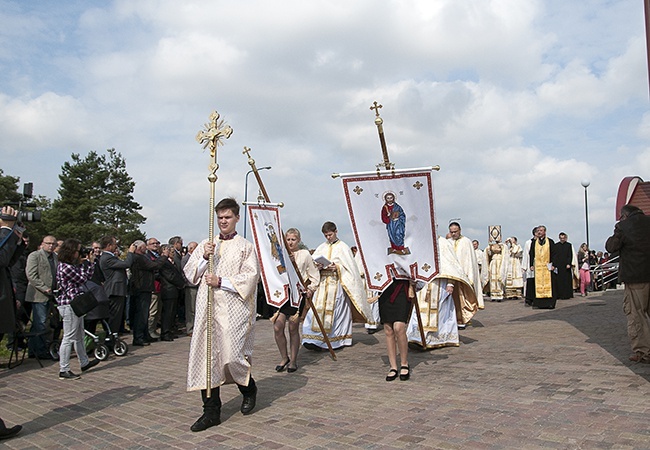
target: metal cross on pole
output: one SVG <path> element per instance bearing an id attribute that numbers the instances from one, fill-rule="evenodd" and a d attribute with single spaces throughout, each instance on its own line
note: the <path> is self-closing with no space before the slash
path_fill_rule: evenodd
<path id="1" fill-rule="evenodd" d="M 216 173 L 219 167 L 217 160 L 217 149 L 219 145 L 223 145 L 223 141 L 232 135 L 233 129 L 221 119 L 219 114 L 215 109 L 209 117 L 210 121 L 204 125 L 204 130 L 200 130 L 196 136 L 196 140 L 203 145 L 204 149 L 209 148 L 210 152 L 210 159 L 208 180 L 210 183 L 209 242 L 214 242 L 214 227 L 215 185 L 218 177 Z M 212 359 L 212 307 L 214 294 L 212 289 L 208 288 L 207 315 L 206 372 L 206 384 L 207 398 L 211 397 Z M 210 254 L 208 262 L 208 273 L 212 274 L 214 267 L 214 255 Z"/>
<path id="2" fill-rule="evenodd" d="M 383 162 L 378 165 L 377 168 L 382 167 L 387 170 L 391 170 L 395 168 L 394 164 L 390 162 L 387 149 L 383 128 L 383 120 L 379 114 L 379 109 L 384 107 L 375 100 L 369 110 L 375 110 L 375 123 L 378 129 L 383 158 Z"/>

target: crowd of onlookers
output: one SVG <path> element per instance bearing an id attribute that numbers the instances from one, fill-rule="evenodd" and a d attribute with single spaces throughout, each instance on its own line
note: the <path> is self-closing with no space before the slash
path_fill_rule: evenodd
<path id="1" fill-rule="evenodd" d="M 92 275 L 82 283 L 82 290 L 99 287 L 105 295 L 97 298 L 106 298 L 108 305 L 100 305 L 85 316 L 84 328 L 94 334 L 99 324 L 108 333 L 133 334 L 131 345 L 144 346 L 156 341 L 172 341 L 180 335 L 192 335 L 197 286 L 190 284 L 183 275 L 183 268 L 198 243 L 192 241 L 185 247 L 180 236 L 171 237 L 166 244 L 162 244 L 155 238 L 135 241 L 128 249 L 121 250 L 115 236 L 104 236 L 87 247 L 80 246 L 78 264 L 93 267 Z M 60 337 L 62 319 L 57 309 L 57 297 L 62 294 L 57 283 L 57 269 L 60 264 L 58 255 L 65 242 L 49 235 L 44 237 L 38 248 L 30 253 L 24 252 L 12 266 L 10 272 L 17 305 L 17 321 L 22 329 L 28 327 L 34 335 L 28 342 L 16 342 L 19 348 L 27 348 L 29 358 L 52 359 L 50 345 Z M 7 348 L 14 348 L 13 335 L 9 334 Z M 26 232 L 22 238 L 27 247 L 30 239 Z"/>

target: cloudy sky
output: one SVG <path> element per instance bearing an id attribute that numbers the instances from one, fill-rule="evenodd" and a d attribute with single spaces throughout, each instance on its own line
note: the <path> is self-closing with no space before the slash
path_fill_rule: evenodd
<path id="1" fill-rule="evenodd" d="M 434 177 L 438 224 L 443 230 L 451 219 L 460 219 L 464 234 L 486 243 L 488 225 L 502 225 L 503 234 L 527 238 L 533 225 L 546 224 L 552 237 L 565 230 L 576 247 L 585 240 L 584 190 L 580 181 L 589 180 L 589 219 L 591 248 L 602 249 L 614 225 L 616 192 L 623 177 L 637 175 L 650 180 L 650 117 L 642 0 L 465 0 L 181 1 L 0 1 L 0 167 L 7 174 L 35 183 L 35 193 L 56 199 L 61 166 L 72 154 L 116 148 L 126 158 L 128 171 L 137 183 L 135 196 L 147 218 L 142 231 L 163 240 L 180 233 L 188 242 L 207 236 L 209 188 L 207 180 L 209 157 L 194 138 L 215 108 L 235 131 L 219 152 L 217 195 L 244 199 L 248 164 L 242 147 L 249 146 L 258 167 L 273 166 L 261 173 L 272 201 L 283 202 L 282 225 L 301 228 L 304 242 L 314 248 L 322 239 L 319 226 L 326 220 L 337 222 L 342 239 L 353 243 L 340 180 L 331 179 L 331 173 L 373 170 L 382 157 L 371 104 L 379 101 L 390 155 L 397 168 L 441 165 Z M 248 199 L 258 196 L 253 175 L 248 178 Z"/>

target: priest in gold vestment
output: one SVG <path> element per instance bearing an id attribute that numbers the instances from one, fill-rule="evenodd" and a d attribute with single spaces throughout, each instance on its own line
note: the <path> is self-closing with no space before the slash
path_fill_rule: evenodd
<path id="1" fill-rule="evenodd" d="M 415 309 L 413 308 L 407 330 L 407 337 L 409 342 L 430 349 L 452 346 L 459 346 L 459 339 L 455 308 L 454 296 L 465 296 L 471 303 L 475 293 L 457 258 L 451 243 L 446 239 L 439 237 L 439 272 L 433 280 L 417 293 L 417 298 L 426 342 L 423 346 Z"/>
<path id="2" fill-rule="evenodd" d="M 557 271 L 554 265 L 555 249 L 554 242 L 546 236 L 546 227 L 542 225 L 536 227 L 535 238 L 531 243 L 529 258 L 530 270 L 534 272 L 534 276 L 526 287 L 532 290 L 527 296 L 530 295 L 532 299 L 532 306 L 542 309 L 554 309 L 556 304 L 556 295 L 555 278 Z"/>
<path id="3" fill-rule="evenodd" d="M 372 320 L 372 314 L 368 302 L 365 288 L 351 250 L 345 243 L 338 239 L 336 225 L 331 222 L 325 222 L 322 231 L 326 239 L 313 253 L 313 257 L 320 271 L 320 282 L 317 289 L 312 298 L 313 303 L 318 313 L 331 344 L 334 349 L 352 345 L 352 322 L 365 323 Z M 316 351 L 327 349 L 327 345 L 310 308 L 305 318 L 302 330 L 302 343 L 305 348 Z M 317 262 L 321 256 L 331 263 L 325 266 Z"/>
<path id="4" fill-rule="evenodd" d="M 235 200 L 227 198 L 220 201 L 215 208 L 220 234 L 211 243 L 206 239 L 199 244 L 185 266 L 184 273 L 189 282 L 199 285 L 196 303 L 194 328 L 189 351 L 187 391 L 201 390 L 203 402 L 203 415 L 192 425 L 191 430 L 197 432 L 219 424 L 221 407 L 220 386 L 224 384 L 236 383 L 244 398 L 240 409 L 243 414 L 249 414 L 255 406 L 257 388 L 251 373 L 251 358 L 253 349 L 256 312 L 256 293 L 259 276 L 259 267 L 254 245 L 237 234 L 235 229 L 239 218 L 239 206 Z M 208 289 L 213 289 L 211 352 L 211 396 L 207 398 L 207 357 Z M 208 273 L 208 259 L 210 254 L 214 255 L 213 273 Z"/>
<path id="5" fill-rule="evenodd" d="M 466 325 L 477 311 L 484 308 L 482 288 L 483 285 L 481 280 L 475 253 L 473 245 L 470 239 L 461 235 L 461 228 L 459 223 L 455 222 L 451 222 L 449 226 L 449 233 L 451 237 L 448 240 L 452 245 L 463 270 L 470 282 L 475 294 L 472 299 L 461 296 L 453 296 L 456 303 L 456 312 L 458 319 L 458 324 L 459 328 L 464 329 Z"/>

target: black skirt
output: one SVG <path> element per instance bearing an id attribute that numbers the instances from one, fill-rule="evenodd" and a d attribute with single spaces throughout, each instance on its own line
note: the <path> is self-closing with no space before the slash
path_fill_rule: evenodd
<path id="1" fill-rule="evenodd" d="M 407 323 L 409 319 L 411 311 L 411 303 L 408 298 L 409 280 L 394 280 L 392 284 L 381 294 L 378 300 L 381 323 L 385 323 L 402 322 Z"/>

